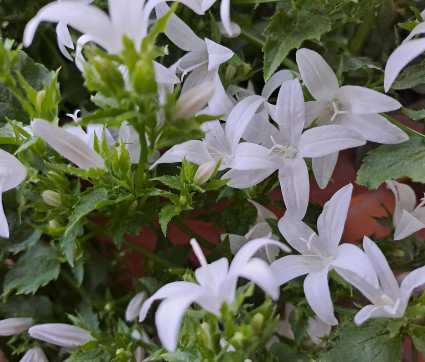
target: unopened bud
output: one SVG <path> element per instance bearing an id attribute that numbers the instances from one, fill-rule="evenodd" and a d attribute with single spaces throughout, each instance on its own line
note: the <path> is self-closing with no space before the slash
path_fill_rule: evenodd
<path id="1" fill-rule="evenodd" d="M 39 347 L 36 347 L 29 349 L 25 354 L 20 361 L 21 362 L 35 362 L 33 361 L 40 362 L 48 362 L 48 360 L 42 349 Z"/>
<path id="2" fill-rule="evenodd" d="M 195 185 L 200 186 L 210 179 L 214 172 L 216 167 L 216 162 L 212 161 L 203 164 L 199 166 L 194 177 L 193 181 Z"/>
<path id="3" fill-rule="evenodd" d="M 211 328 L 209 324 L 204 322 L 205 323 L 201 323 L 201 327 L 203 336 L 205 341 L 208 348 L 212 350 L 214 349 L 211 333 Z"/>
<path id="4" fill-rule="evenodd" d="M 256 313 L 253 317 L 251 321 L 251 326 L 255 335 L 257 335 L 261 332 L 264 320 L 264 316 L 260 313 Z"/>
<path id="5" fill-rule="evenodd" d="M 60 207 L 61 205 L 60 194 L 54 191 L 50 190 L 47 190 L 42 193 L 42 197 L 45 203 L 51 206 L 56 207 Z"/>
<path id="6" fill-rule="evenodd" d="M 17 334 L 27 330 L 33 325 L 33 321 L 32 318 L 7 318 L 9 319 L 0 320 L 0 336 L 9 336 Z"/>
<path id="7" fill-rule="evenodd" d="M 181 205 L 183 205 L 183 206 L 187 204 L 188 202 L 187 198 L 185 196 L 181 196 L 179 200 Z"/>
<path id="8" fill-rule="evenodd" d="M 145 301 L 147 296 L 145 292 L 141 292 L 137 294 L 130 300 L 126 310 L 125 317 L 128 322 L 131 322 L 135 320 L 138 316 L 143 303 Z"/>
<path id="9" fill-rule="evenodd" d="M 213 95 L 215 91 L 215 87 L 212 82 L 208 82 L 200 85 L 191 89 L 182 95 L 180 97 L 176 103 L 174 109 L 174 113 L 172 116 L 173 119 L 186 118 L 190 118 L 196 114 L 205 107 Z"/>
<path id="10" fill-rule="evenodd" d="M 229 65 L 226 69 L 225 75 L 225 79 L 229 81 L 234 79 L 233 78 L 235 77 L 236 73 L 236 67 Z"/>
<path id="11" fill-rule="evenodd" d="M 136 200 L 132 202 L 129 207 L 129 211 L 133 211 L 137 208 L 138 204 L 138 201 Z"/>
<path id="12" fill-rule="evenodd" d="M 48 323 L 34 326 L 29 329 L 29 334 L 34 338 L 56 345 L 66 347 L 71 347 L 85 344 L 90 341 L 94 339 L 91 335 L 90 332 L 84 329 L 71 325 L 59 323 Z"/>
<path id="13" fill-rule="evenodd" d="M 42 104 L 44 101 L 46 95 L 46 91 L 43 89 L 37 93 L 36 101 L 37 109 L 40 111 L 42 108 Z"/>
<path id="14" fill-rule="evenodd" d="M 50 220 L 48 224 L 51 229 L 58 229 L 62 227 L 62 226 L 57 220 L 53 219 L 51 220 Z"/>

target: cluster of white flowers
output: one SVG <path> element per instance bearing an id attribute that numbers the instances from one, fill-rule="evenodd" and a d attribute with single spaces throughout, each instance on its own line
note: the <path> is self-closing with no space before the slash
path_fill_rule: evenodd
<path id="1" fill-rule="evenodd" d="M 364 307 L 354 318 L 357 325 L 372 317 L 399 317 L 403 315 L 413 289 L 425 283 L 425 266 L 410 273 L 399 286 L 382 253 L 375 243 L 365 237 L 362 248 L 340 242 L 351 198 L 352 184 L 342 188 L 326 203 L 317 223 L 317 233 L 302 221 L 307 211 L 310 189 L 309 176 L 305 158 L 311 158 L 314 176 L 319 186 L 325 189 L 335 167 L 339 151 L 362 145 L 367 141 L 395 144 L 406 141 L 409 137 L 379 114 L 401 108 L 401 104 L 392 98 L 369 88 L 348 85 L 340 87 L 336 75 L 320 55 L 310 49 L 299 49 L 296 54 L 299 76 L 287 71 L 277 72 L 265 86 L 261 96 L 244 89 L 224 89 L 218 73 L 219 66 L 233 57 L 233 51 L 208 39 L 201 39 L 175 14 L 170 17 L 165 35 L 177 46 L 188 53 L 168 69 L 157 63 L 155 69 L 160 92 L 173 91 L 173 85 L 184 79 L 177 117 L 187 117 L 199 112 L 210 115 L 222 115 L 221 119 L 202 124 L 206 138 L 175 145 L 152 164 L 151 169 L 162 163 L 180 162 L 184 159 L 202 166 L 206 175 L 220 162 L 219 170 L 228 170 L 221 178 L 230 180 L 228 185 L 235 188 L 246 188 L 258 184 L 277 171 L 287 211 L 278 223 L 280 232 L 297 253 L 278 258 L 279 250 L 290 253 L 291 249 L 273 237 L 265 218 L 276 218 L 271 212 L 252 201 L 258 212 L 257 224 L 244 236 L 229 235 L 234 258 L 231 264 L 224 258 L 208 264 L 198 244 L 192 239 L 192 246 L 201 266 L 195 273 L 198 284 L 181 281 L 165 285 L 149 298 L 140 293 L 129 306 L 126 319 L 143 321 L 153 301 L 164 299 L 156 313 L 156 323 L 161 341 L 168 350 L 176 350 L 179 330 L 186 310 L 194 301 L 205 310 L 219 316 L 223 302 L 230 305 L 234 302 L 238 278 L 243 277 L 254 282 L 274 299 L 278 299 L 280 286 L 301 275 L 305 275 L 304 288 L 307 301 L 327 330 L 337 323 L 328 283 L 328 272 L 333 270 L 363 293 L 373 304 Z M 121 0 L 109 0 L 109 16 L 88 0 L 53 2 L 45 7 L 28 23 L 24 36 L 24 45 L 29 46 L 40 21 L 58 22 L 58 43 L 64 55 L 71 58 L 66 48 L 75 48 L 66 26 L 72 27 L 83 34 L 77 41 L 76 58 L 78 64 L 83 63 L 82 46 L 88 42 L 94 42 L 112 54 L 122 51 L 122 39 L 125 34 L 139 47 L 148 33 L 151 13 L 155 10 L 158 19 L 170 10 L 164 0 L 128 0 L 124 7 Z M 63 129 L 42 119 L 34 119 L 31 124 L 31 133 L 41 138 L 62 155 L 82 169 L 104 169 L 104 160 L 93 148 L 94 137 L 105 138 L 112 147 L 117 141 L 109 130 L 99 126 L 88 127 L 86 132 L 77 125 Z M 394 181 L 386 181 L 396 197 L 396 208 L 394 213 L 395 239 L 401 239 L 425 227 L 423 202 L 414 209 L 416 200 L 412 190 Z M 31 327 L 28 332 L 33 337 L 66 347 L 83 344 L 93 339 L 89 332 L 73 326 L 48 324 Z M 425 32 L 425 23 L 420 23 L 388 60 L 385 82 L 386 91 L 400 71 L 412 58 L 425 50 L 425 39 L 410 40 L 416 35 Z M 13 156 L 0 149 L 0 193 L 18 186 L 26 178 L 26 168 Z M 140 147 L 137 134 L 127 123 L 123 123 L 117 134 L 128 148 L 132 162 L 137 163 Z M 221 11 L 224 33 L 237 36 L 238 27 L 230 21 L 230 1 L 222 0 Z M 203 14 L 215 1 L 181 1 L 198 14 Z M 7 222 L 1 206 L 0 211 L 0 236 L 8 237 Z M 316 100 L 305 103 L 301 82 Z M 279 88 L 275 105 L 269 102 L 270 95 Z M 22 331 L 11 322 L 9 327 L 16 333 Z M 26 352 L 43 354 L 38 348 Z"/>

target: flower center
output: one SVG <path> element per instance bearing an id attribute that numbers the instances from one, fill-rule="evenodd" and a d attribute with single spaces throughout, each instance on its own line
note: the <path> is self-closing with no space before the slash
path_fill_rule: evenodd
<path id="1" fill-rule="evenodd" d="M 384 294 L 376 296 L 375 297 L 375 302 L 374 304 L 378 306 L 385 306 L 387 305 L 392 307 L 396 304 L 395 303 L 388 295 Z"/>
<path id="2" fill-rule="evenodd" d="M 294 146 L 290 145 L 282 145 L 277 143 L 273 137 L 274 136 L 270 136 L 271 139 L 274 145 L 271 147 L 268 153 L 270 155 L 273 153 L 280 157 L 281 159 L 294 158 L 296 155 L 298 151 L 297 150 Z"/>
<path id="3" fill-rule="evenodd" d="M 228 154 L 226 151 L 222 151 L 204 141 L 203 141 L 207 148 L 212 158 L 217 162 L 220 160 L 222 160 L 223 165 L 229 165 L 232 160 L 232 155 Z"/>
<path id="4" fill-rule="evenodd" d="M 306 243 L 307 249 L 303 249 L 303 262 L 305 266 L 313 268 L 322 268 L 326 267 L 334 260 L 334 256 L 329 255 L 324 252 L 319 250 L 312 242 L 312 240 L 315 234 L 313 233 L 307 240 L 301 237 L 300 236 L 300 240 Z"/>
<path id="5" fill-rule="evenodd" d="M 320 125 L 328 125 L 334 123 L 339 114 L 345 114 L 349 113 L 347 111 L 343 111 L 339 109 L 341 105 L 338 101 L 334 100 L 333 101 L 329 103 L 329 108 L 327 108 L 323 114 L 319 116 L 317 120 L 317 124 Z"/>

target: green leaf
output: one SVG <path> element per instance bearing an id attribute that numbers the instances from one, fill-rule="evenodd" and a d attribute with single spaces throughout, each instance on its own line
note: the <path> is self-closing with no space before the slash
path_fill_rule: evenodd
<path id="1" fill-rule="evenodd" d="M 304 355 L 299 352 L 292 346 L 290 346 L 284 343 L 280 342 L 281 343 L 276 343 L 272 345 L 270 349 L 270 353 L 271 353 L 277 357 L 279 361 L 292 362 L 306 362 L 310 360 Z"/>
<path id="2" fill-rule="evenodd" d="M 295 48 L 299 48 L 305 40 L 320 40 L 321 35 L 331 30 L 330 22 L 326 17 L 303 10 L 299 10 L 294 17 L 289 17 L 281 8 L 271 19 L 271 22 L 265 30 L 263 34 L 266 38 L 266 43 L 263 49 L 264 53 L 264 78 L 266 82 L 274 73 L 291 50 Z"/>
<path id="3" fill-rule="evenodd" d="M 416 64 L 408 67 L 404 70 L 395 82 L 393 83 L 392 88 L 396 90 L 403 90 L 412 88 L 420 84 L 425 84 L 425 69 L 423 63 L 419 63 L 421 64 Z"/>
<path id="4" fill-rule="evenodd" d="M 74 351 L 70 357 L 65 360 L 65 362 L 107 362 L 111 361 L 111 356 L 107 353 L 105 349 L 100 347 L 96 347 L 98 348 L 94 348 L 87 351 Z"/>
<path id="5" fill-rule="evenodd" d="M 198 351 L 194 350 L 190 351 L 180 351 L 172 352 L 161 355 L 161 356 L 165 361 L 172 362 L 197 362 L 201 360 L 201 356 L 200 356 Z"/>
<path id="6" fill-rule="evenodd" d="M 176 176 L 160 176 L 162 177 L 157 177 L 152 179 L 152 180 L 156 180 L 161 182 L 162 183 L 167 186 L 175 189 L 181 191 L 184 189 L 184 185 L 183 185 L 181 180 L 180 177 Z"/>
<path id="7" fill-rule="evenodd" d="M 322 362 L 329 361 L 359 362 L 368 361 L 376 361 L 397 362 L 401 361 L 402 353 L 401 336 L 391 337 L 387 330 L 388 319 L 373 319 L 366 322 L 360 326 L 356 326 L 353 322 L 348 322 L 340 326 L 335 332 L 333 336 L 333 341 L 329 343 L 329 347 L 324 350 L 320 355 L 318 360 Z"/>
<path id="8" fill-rule="evenodd" d="M 409 140 L 400 144 L 383 145 L 369 152 L 364 160 L 362 165 L 358 172 L 356 183 L 365 186 L 371 189 L 375 189 L 388 179 L 395 179 L 403 177 L 409 177 L 415 182 L 420 182 L 425 183 L 425 168 L 417 166 L 425 163 L 425 138 L 411 135 Z"/>
<path id="9" fill-rule="evenodd" d="M 181 208 L 173 204 L 168 204 L 163 207 L 162 208 L 159 213 L 159 224 L 160 222 L 162 233 L 163 231 L 164 236 L 166 236 L 167 227 L 169 222 L 182 211 Z"/>
<path id="10" fill-rule="evenodd" d="M 37 245 L 26 252 L 19 260 L 14 268 L 7 273 L 4 282 L 4 289 L 3 296 L 7 296 L 15 289 L 17 294 L 26 294 L 35 293 L 40 287 L 45 285 L 59 276 L 60 268 L 60 262 L 55 251 L 51 247 L 42 245 Z"/>
<path id="11" fill-rule="evenodd" d="M 404 108 L 402 110 L 404 114 L 408 116 L 410 118 L 415 121 L 419 121 L 425 119 L 425 109 L 415 110 Z"/>
<path id="12" fill-rule="evenodd" d="M 420 351 L 425 355 L 425 326 L 415 325 L 411 324 L 409 330 L 409 334 L 411 338 L 416 349 Z"/>
<path id="13" fill-rule="evenodd" d="M 24 296 L 14 296 L 10 297 L 7 301 L 0 304 L 0 312 L 5 315 L 9 317 L 31 317 L 35 319 L 42 320 L 47 320 L 53 318 L 53 305 L 51 301 L 48 297 L 42 295 Z"/>

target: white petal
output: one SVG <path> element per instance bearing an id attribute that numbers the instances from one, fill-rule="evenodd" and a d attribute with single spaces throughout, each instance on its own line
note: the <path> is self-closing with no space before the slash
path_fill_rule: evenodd
<path id="1" fill-rule="evenodd" d="M 320 157 L 345 149 L 359 146 L 365 144 L 365 141 L 360 134 L 345 126 L 333 125 L 323 126 L 313 128 L 306 131 L 301 135 L 301 138 L 297 148 L 300 156 L 303 157 Z"/>
<path id="2" fill-rule="evenodd" d="M 329 289 L 328 280 L 327 278 L 328 270 L 329 269 L 325 268 L 318 272 L 308 274 L 304 282 L 304 290 L 306 299 L 310 306 L 320 319 L 326 323 L 330 325 L 334 325 L 338 324 L 338 322 L 334 315 L 333 306 Z"/>
<path id="3" fill-rule="evenodd" d="M 322 100 L 326 102 L 334 98 L 339 88 L 337 79 L 333 71 L 321 56 L 317 53 L 311 50 L 303 48 L 298 50 L 296 53 L 296 59 L 300 72 L 303 81 L 314 98 L 319 101 Z"/>
<path id="4" fill-rule="evenodd" d="M 367 298 L 371 297 L 372 290 L 378 290 L 379 286 L 379 282 L 373 264 L 372 266 L 373 261 L 369 259 L 363 251 L 358 247 L 354 245 L 345 243 L 338 247 L 336 258 L 331 265 L 337 272 L 339 274 L 350 283 L 357 287 Z M 357 282 L 361 280 L 360 284 Z"/>
<path id="5" fill-rule="evenodd" d="M 2 203 L 2 195 L 0 192 L 0 237 L 5 238 L 9 238 L 9 229 L 8 224 L 4 211 Z M 1 192 L 1 187 L 0 190 Z"/>
<path id="6" fill-rule="evenodd" d="M 306 128 L 310 126 L 313 122 L 313 121 L 326 112 L 329 107 L 327 103 L 328 102 L 320 101 L 309 101 L 305 103 L 305 119 L 306 117 L 304 128 Z"/>
<path id="7" fill-rule="evenodd" d="M 227 234 L 228 238 L 229 236 L 230 249 L 233 255 L 235 255 L 240 248 L 244 245 L 245 245 L 248 240 L 243 236 L 232 234 Z M 222 235 L 225 236 L 227 235 Z"/>
<path id="8" fill-rule="evenodd" d="M 27 330 L 32 326 L 34 322 L 32 318 L 8 318 L 6 319 L 0 320 L 0 336 L 10 336 L 23 332 Z"/>
<path id="9" fill-rule="evenodd" d="M 234 169 L 241 170 L 275 170 L 281 167 L 282 163 L 279 157 L 278 157 L 273 154 L 269 155 L 270 150 L 262 146 L 255 144 L 246 142 L 238 145 L 236 152 L 235 157 L 230 167 Z"/>
<path id="10" fill-rule="evenodd" d="M 343 106 L 343 110 L 356 114 L 368 114 L 381 113 L 395 110 L 401 108 L 402 106 L 398 101 L 386 95 L 371 89 L 365 87 L 348 85 L 341 87 L 338 93 L 338 100 Z"/>
<path id="11" fill-rule="evenodd" d="M 321 344 L 323 342 L 320 337 L 323 337 L 329 334 L 331 330 L 331 325 L 328 324 L 324 322 L 317 317 L 315 318 L 309 318 L 308 323 L 307 333 L 308 335 L 311 339 L 313 343 L 317 344 Z"/>
<path id="12" fill-rule="evenodd" d="M 423 22 L 421 23 L 419 23 L 411 32 L 403 41 L 403 43 L 406 43 L 415 36 L 417 35 L 425 32 L 425 23 Z M 425 9 L 422 13 L 422 14 L 425 13 Z"/>
<path id="13" fill-rule="evenodd" d="M 288 70 L 281 70 L 277 72 L 266 82 L 266 83 L 263 88 L 261 95 L 263 98 L 268 99 L 275 90 L 282 85 L 285 81 L 290 80 L 294 78 L 292 71 Z"/>
<path id="14" fill-rule="evenodd" d="M 371 261 L 376 272 L 379 278 L 379 281 L 383 289 L 384 293 L 394 300 L 398 299 L 400 293 L 400 289 L 396 279 L 384 255 L 377 245 L 371 240 L 367 237 L 364 237 L 363 243 L 363 247 L 365 252 L 367 256 Z"/>
<path id="15" fill-rule="evenodd" d="M 29 333 L 31 337 L 56 345 L 66 347 L 72 347 L 77 345 L 83 345 L 90 341 L 94 339 L 91 335 L 90 332 L 84 329 L 71 325 L 59 323 L 49 323 L 45 324 L 41 324 L 34 326 L 29 329 Z"/>
<path id="16" fill-rule="evenodd" d="M 276 123 L 278 123 L 280 131 L 282 132 L 290 145 L 296 145 L 300 138 L 305 121 L 305 114 L 304 99 L 300 83 L 298 79 L 292 79 L 294 80 L 289 80 L 283 83 L 279 91 L 276 107 Z"/>
<path id="17" fill-rule="evenodd" d="M 179 332 L 184 315 L 188 307 L 195 301 L 198 296 L 197 293 L 184 294 L 177 297 L 169 298 L 163 301 L 158 308 L 155 317 L 155 321 L 158 332 L 158 335 L 165 348 L 169 351 L 175 351 L 177 345 Z"/>
<path id="18" fill-rule="evenodd" d="M 217 24 L 221 34 L 225 37 L 228 38 L 235 38 L 239 36 L 241 32 L 241 29 L 239 25 L 234 22 L 230 21 L 230 23 L 231 33 L 228 33 L 223 24 L 223 22 L 219 21 Z"/>
<path id="19" fill-rule="evenodd" d="M 211 115 L 223 115 L 223 119 L 226 119 L 227 115 L 230 113 L 234 106 L 232 101 L 224 89 L 223 85 L 217 71 L 213 79 L 216 90 L 212 98 L 209 100 L 208 107 L 204 109 L 201 113 Z"/>
<path id="20" fill-rule="evenodd" d="M 362 115 L 350 114 L 342 114 L 340 120 L 340 124 L 349 127 L 362 135 L 363 138 L 370 141 L 386 144 L 395 144 L 407 141 L 409 138 L 406 133 L 379 114 L 366 114 Z"/>
<path id="21" fill-rule="evenodd" d="M 404 279 L 401 284 L 400 289 L 400 291 L 403 297 L 409 299 L 414 289 L 425 284 L 425 266 L 422 267 L 417 269 L 416 269 L 408 274 Z"/>
<path id="22" fill-rule="evenodd" d="M 220 15 L 223 26 L 227 33 L 231 36 L 233 36 L 234 31 L 233 31 L 230 19 L 230 0 L 223 0 L 221 1 L 220 10 Z"/>
<path id="23" fill-rule="evenodd" d="M 202 50 L 205 46 L 204 41 L 195 34 L 190 27 L 177 16 L 173 13 L 169 18 L 167 23 L 167 27 L 165 33 L 170 40 L 177 46 L 181 49 L 187 51 L 191 51 Z M 156 15 L 158 19 L 162 17 L 170 10 L 169 6 L 165 3 L 160 3 L 155 7 Z"/>
<path id="24" fill-rule="evenodd" d="M 354 321 L 356 325 L 360 325 L 370 318 L 383 317 L 390 317 L 386 311 L 385 311 L 383 306 L 368 305 L 364 307 L 355 315 Z"/>
<path id="25" fill-rule="evenodd" d="M 251 187 L 256 185 L 261 182 L 273 173 L 276 169 L 264 170 L 234 170 L 229 171 L 223 175 L 221 179 L 225 180 L 230 179 L 227 185 L 234 188 L 242 189 Z"/>
<path id="26" fill-rule="evenodd" d="M 276 126 L 272 125 L 269 121 L 269 116 L 266 111 L 262 111 L 256 114 L 255 114 L 245 131 L 242 137 L 245 141 L 252 143 L 259 144 L 267 148 L 272 148 L 274 144 L 271 137 L 273 137 L 275 140 L 279 138 L 280 132 Z"/>
<path id="27" fill-rule="evenodd" d="M 294 215 L 291 214 L 291 210 L 287 210 L 282 218 L 279 220 L 278 225 L 279 230 L 287 242 L 300 253 L 304 252 L 306 248 L 306 243 L 301 239 L 307 240 L 311 239 L 312 235 L 317 238 L 316 233 L 307 225 Z"/>
<path id="28" fill-rule="evenodd" d="M 401 216 L 396 226 L 396 229 L 394 233 L 394 240 L 400 240 L 420 230 L 425 227 L 424 223 L 413 216 L 412 214 L 405 210 L 402 210 Z"/>
<path id="29" fill-rule="evenodd" d="M 126 321 L 131 322 L 135 320 L 138 316 L 142 306 L 143 302 L 146 300 L 147 296 L 145 292 L 139 292 L 131 299 L 127 307 L 125 315 Z"/>
<path id="30" fill-rule="evenodd" d="M 40 22 L 46 21 L 53 22 L 62 22 L 84 34 L 89 34 L 95 42 L 110 52 L 118 52 L 121 48 L 121 34 L 117 34 L 107 14 L 95 6 L 87 5 L 83 3 L 72 1 L 64 1 L 62 2 L 54 2 L 47 5 L 40 10 L 36 15 L 27 25 L 24 32 L 23 42 L 25 46 L 29 46 L 33 39 L 34 34 Z"/>
<path id="31" fill-rule="evenodd" d="M 238 274 L 244 278 L 252 281 L 274 300 L 277 300 L 279 296 L 279 289 L 272 271 L 269 264 L 263 260 L 258 258 L 254 258 L 238 269 Z"/>
<path id="32" fill-rule="evenodd" d="M 261 222 L 268 218 L 273 219 L 277 219 L 277 218 L 273 212 L 256 202 L 252 200 L 248 200 L 257 210 L 257 222 Z"/>
<path id="33" fill-rule="evenodd" d="M 16 157 L 9 153 L 1 149 L 0 150 L 0 179 L 1 181 L 0 186 L 1 192 L 5 192 L 11 189 L 16 187 L 25 180 L 27 172 L 25 167 Z"/>
<path id="34" fill-rule="evenodd" d="M 344 228 L 350 203 L 353 186 L 352 184 L 348 184 L 333 195 L 329 201 L 325 203 L 323 210 L 317 221 L 318 234 L 321 240 L 325 240 L 330 246 L 329 250 L 335 250 L 340 242 Z"/>
<path id="35" fill-rule="evenodd" d="M 264 103 L 264 98 L 260 96 L 253 95 L 245 98 L 236 105 L 230 113 L 226 121 L 225 130 L 227 136 L 231 143 L 233 149 L 236 150 L 236 147 L 245 131 L 259 107 Z"/>
<path id="36" fill-rule="evenodd" d="M 415 58 L 425 51 L 425 39 L 421 38 L 423 39 L 411 40 L 405 43 L 404 43 L 394 50 L 388 59 L 385 69 L 384 87 L 386 93 L 388 91 L 395 80 L 403 68 Z"/>
<path id="37" fill-rule="evenodd" d="M 48 362 L 48 360 L 42 349 L 39 347 L 35 347 L 30 349 L 25 353 L 25 354 L 20 360 L 19 362 Z"/>
<path id="38" fill-rule="evenodd" d="M 171 298 L 177 298 L 183 295 L 197 295 L 202 288 L 197 284 L 183 281 L 173 282 L 165 285 L 144 302 L 139 314 L 139 322 L 142 322 L 146 317 L 147 313 L 153 302 L 160 299 Z"/>
<path id="39" fill-rule="evenodd" d="M 234 52 L 229 49 L 212 41 L 209 39 L 205 38 L 205 43 L 207 47 L 208 57 L 208 70 L 210 71 L 219 67 L 219 65 L 227 61 L 234 56 Z"/>
<path id="40" fill-rule="evenodd" d="M 299 255 L 288 255 L 273 262 L 270 267 L 273 272 L 276 279 L 277 284 L 280 285 L 284 284 L 293 279 L 311 272 L 311 268 L 307 267 L 304 262 L 303 256 Z"/>
<path id="41" fill-rule="evenodd" d="M 304 217 L 307 210 L 309 199 L 309 192 L 310 188 L 308 170 L 304 159 L 300 158 L 295 158 L 293 159 L 287 159 L 283 167 L 280 168 L 278 175 L 287 212 L 290 212 L 292 216 L 300 220 Z"/>
<path id="42" fill-rule="evenodd" d="M 100 155 L 89 146 L 80 138 L 71 134 L 65 130 L 41 119 L 35 119 L 30 123 L 35 134 L 41 138 L 60 154 L 74 163 L 79 167 L 88 170 L 92 168 L 96 168 L 104 169 L 105 167 L 104 161 Z"/>
<path id="43" fill-rule="evenodd" d="M 185 158 L 189 161 L 200 165 L 209 162 L 214 161 L 203 142 L 198 140 L 191 140 L 183 143 L 179 145 L 174 146 L 163 154 L 151 167 L 152 169 L 161 163 L 168 163 L 181 162 Z"/>
<path id="44" fill-rule="evenodd" d="M 337 162 L 338 158 L 339 152 L 335 152 L 325 156 L 312 158 L 312 167 L 316 182 L 321 189 L 325 189 L 331 177 Z"/>
<path id="45" fill-rule="evenodd" d="M 158 83 L 167 84 L 171 84 L 171 85 L 180 83 L 179 79 L 176 75 L 174 70 L 166 67 L 159 63 L 155 61 L 153 62 L 155 74 L 155 79 Z"/>
<path id="46" fill-rule="evenodd" d="M 229 267 L 229 263 L 226 258 L 222 258 L 209 264 L 203 265 L 204 263 L 201 262 L 201 267 L 195 270 L 195 275 L 196 279 L 200 285 L 207 288 L 211 288 L 214 286 L 218 288 L 222 282 L 226 279 L 228 273 Z"/>
<path id="47" fill-rule="evenodd" d="M 397 182 L 393 180 L 387 180 L 386 183 L 387 187 L 394 193 L 395 199 L 395 209 L 393 217 L 395 226 L 398 224 L 401 217 L 402 210 L 404 209 L 409 212 L 411 212 L 414 210 L 416 202 L 416 197 L 415 193 L 411 187 L 407 185 Z"/>

